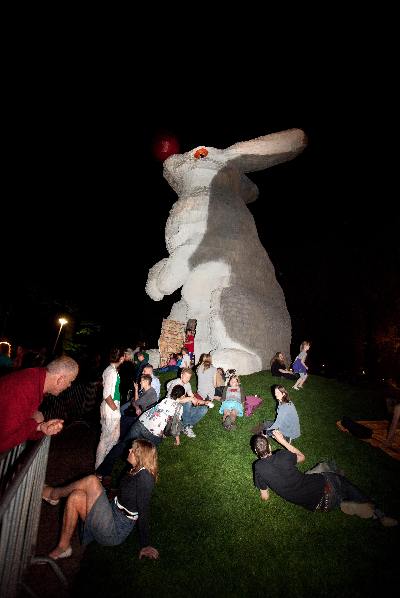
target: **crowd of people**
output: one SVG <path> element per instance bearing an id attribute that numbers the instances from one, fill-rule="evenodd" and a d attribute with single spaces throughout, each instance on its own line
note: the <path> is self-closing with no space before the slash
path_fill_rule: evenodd
<path id="1" fill-rule="evenodd" d="M 151 544 L 149 536 L 149 506 L 158 471 L 157 448 L 163 440 L 172 421 L 180 424 L 172 426 L 175 443 L 179 447 L 181 432 L 191 439 L 196 438 L 195 427 L 218 401 L 222 427 L 228 431 L 236 430 L 237 419 L 243 416 L 246 393 L 235 370 L 216 368 L 209 353 L 201 355 L 195 368 L 197 379 L 197 392 L 193 392 L 191 382 L 194 373 L 184 360 L 167 366 L 176 368 L 177 377 L 168 382 L 165 398 L 160 400 L 160 382 L 144 348 L 139 346 L 135 349 L 113 348 L 109 355 L 109 363 L 102 373 L 100 413 L 101 432 L 96 454 L 95 473 L 66 486 L 54 488 L 47 486 L 43 489 L 43 500 L 56 506 L 61 498 L 67 498 L 59 543 L 49 556 L 56 560 L 72 555 L 71 540 L 79 518 L 84 522 L 80 539 L 85 544 L 93 540 L 105 545 L 121 544 L 136 526 L 140 540 L 139 557 L 158 558 L 158 551 Z M 296 408 L 283 384 L 274 384 L 271 390 L 277 406 L 275 419 L 261 422 L 253 431 L 252 447 L 258 458 L 254 465 L 254 480 L 263 500 L 267 500 L 271 489 L 284 499 L 313 511 L 328 511 L 338 507 L 345 513 L 367 518 L 376 518 L 385 526 L 397 525 L 397 521 L 380 512 L 370 499 L 329 464 L 323 463 L 303 474 L 295 466 L 304 460 L 304 454 L 292 444 L 300 435 L 300 422 Z M 28 440 L 59 433 L 63 427 L 62 419 L 46 420 L 38 408 L 46 392 L 58 397 L 78 376 L 78 363 L 70 357 L 62 356 L 52 360 L 46 367 L 20 369 L 11 374 L 0 377 L 0 403 L 2 414 L 0 421 L 0 453 Z M 293 389 L 300 390 L 308 378 L 307 353 L 312 343 L 305 340 L 291 368 L 286 367 L 284 353 L 277 352 L 271 362 L 271 374 L 283 380 L 294 381 Z M 130 469 L 122 478 L 112 502 L 107 495 L 115 462 L 126 453 Z M 181 354 L 191 360 L 194 356 L 193 338 L 187 338 Z M 280 445 L 280 450 L 272 451 L 270 438 Z"/>

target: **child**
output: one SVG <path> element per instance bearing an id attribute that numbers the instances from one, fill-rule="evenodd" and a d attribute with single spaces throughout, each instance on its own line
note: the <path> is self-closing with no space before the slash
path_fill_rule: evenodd
<path id="1" fill-rule="evenodd" d="M 292 388 L 296 390 L 301 389 L 305 382 L 308 376 L 308 368 L 305 363 L 305 358 L 306 360 L 308 350 L 310 349 L 311 343 L 308 341 L 303 341 L 300 347 L 300 353 L 296 358 L 293 364 L 292 368 L 294 373 L 299 373 L 300 377 L 297 381 Z"/>
<path id="2" fill-rule="evenodd" d="M 163 367 L 158 368 L 155 373 L 166 373 L 172 371 L 177 371 L 179 368 L 177 361 L 176 356 L 173 352 L 169 356 L 167 364 Z"/>
<path id="3" fill-rule="evenodd" d="M 170 367 L 174 367 L 174 369 L 177 365 L 176 355 L 173 353 L 171 353 L 169 357 L 168 363 L 166 364 Z"/>
<path id="4" fill-rule="evenodd" d="M 193 362 L 194 358 L 194 333 L 192 330 L 188 330 L 187 332 L 185 341 L 184 346 L 188 353 L 190 358 L 190 361 Z"/>
<path id="5" fill-rule="evenodd" d="M 191 364 L 191 358 L 190 358 L 188 350 L 186 348 L 182 348 L 182 355 L 181 368 L 189 368 L 190 370 Z"/>
<path id="6" fill-rule="evenodd" d="M 222 423 L 224 428 L 227 430 L 234 430 L 236 427 L 235 422 L 237 416 L 242 417 L 243 415 L 243 403 L 245 397 L 240 385 L 240 381 L 237 375 L 233 374 L 229 379 L 227 385 L 224 389 L 222 397 L 223 401 L 220 408 L 219 413 L 224 415 Z"/>

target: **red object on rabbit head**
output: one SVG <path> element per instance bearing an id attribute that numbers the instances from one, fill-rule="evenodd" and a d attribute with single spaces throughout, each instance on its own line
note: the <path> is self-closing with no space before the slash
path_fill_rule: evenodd
<path id="1" fill-rule="evenodd" d="M 171 135 L 165 134 L 160 134 L 155 140 L 153 144 L 153 153 L 156 158 L 161 161 L 165 161 L 171 155 L 179 153 L 179 143 L 175 137 Z"/>
<path id="2" fill-rule="evenodd" d="M 208 150 L 204 147 L 201 148 L 195 151 L 194 156 L 197 159 L 201 158 L 205 158 L 208 154 Z"/>

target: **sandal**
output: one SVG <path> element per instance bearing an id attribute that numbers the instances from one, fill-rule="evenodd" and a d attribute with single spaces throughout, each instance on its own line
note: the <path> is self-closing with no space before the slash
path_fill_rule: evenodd
<path id="1" fill-rule="evenodd" d="M 50 557 L 51 558 L 54 560 L 57 560 L 70 557 L 72 554 L 72 548 L 70 545 L 66 550 L 62 552 L 57 555 Z"/>
<path id="2" fill-rule="evenodd" d="M 54 506 L 58 505 L 60 499 L 51 499 L 42 495 L 42 500 L 46 501 L 47 502 L 51 505 Z M 49 487 L 48 485 L 44 485 L 43 490 L 46 488 L 50 488 Z"/>

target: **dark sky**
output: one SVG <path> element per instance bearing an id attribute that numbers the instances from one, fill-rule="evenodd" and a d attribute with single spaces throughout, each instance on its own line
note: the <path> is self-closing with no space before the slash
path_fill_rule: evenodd
<path id="1" fill-rule="evenodd" d="M 343 81 L 342 85 L 295 83 L 282 89 L 263 90 L 252 82 L 238 94 L 233 80 L 229 86 L 189 88 L 172 93 L 164 84 L 147 91 L 133 87 L 107 90 L 81 78 L 54 79 L 54 86 L 33 86 L 28 97 L 10 95 L 5 176 L 8 194 L 2 205 L 3 265 L 0 329 L 14 343 L 51 344 L 57 331 L 54 316 L 71 311 L 77 328 L 82 320 L 101 322 L 107 340 L 133 345 L 139 336 L 155 347 L 162 321 L 178 295 L 155 304 L 143 292 L 149 267 L 165 256 L 164 225 L 176 196 L 162 177 L 162 165 L 151 155 L 154 136 L 165 131 L 177 137 L 183 152 L 201 144 L 223 148 L 235 142 L 294 127 L 304 129 L 310 142 L 305 152 L 293 161 L 249 176 L 259 187 L 260 197 L 251 207 L 262 242 L 273 262 L 292 317 L 294 357 L 299 343 L 305 336 L 313 339 L 315 362 L 359 351 L 353 347 L 355 336 L 366 335 L 365 320 L 371 317 L 371 305 L 379 313 L 383 296 L 387 295 L 388 310 L 399 287 L 398 198 L 393 186 L 394 146 L 390 106 L 383 95 L 371 92 L 371 81 Z"/>

